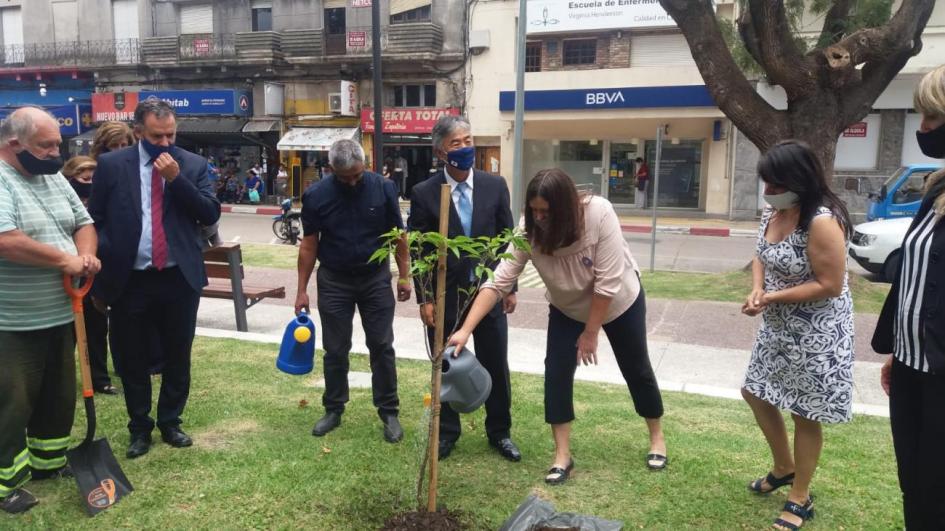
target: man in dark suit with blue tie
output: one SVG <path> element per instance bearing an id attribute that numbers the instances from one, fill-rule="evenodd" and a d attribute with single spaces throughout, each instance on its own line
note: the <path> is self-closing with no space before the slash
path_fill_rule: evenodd
<path id="1" fill-rule="evenodd" d="M 131 436 L 127 457 L 136 458 L 148 452 L 155 423 L 151 416 L 150 345 L 148 339 L 152 327 L 160 337 L 164 366 L 157 413 L 157 425 L 165 442 L 175 447 L 192 446 L 192 439 L 179 428 L 190 385 L 190 359 L 200 293 L 208 281 L 203 264 L 200 226 L 210 226 L 220 218 L 220 207 L 208 178 L 206 159 L 175 147 L 176 121 L 174 109 L 162 100 L 147 100 L 138 104 L 134 114 L 135 133 L 139 140 L 137 145 L 102 155 L 99 159 L 88 209 L 94 220 L 100 243 L 98 251 L 102 269 L 93 289 L 95 295 L 111 306 L 112 343 L 123 355 L 122 377 Z"/>
<path id="2" fill-rule="evenodd" d="M 470 124 L 465 117 L 448 115 L 439 119 L 432 131 L 434 155 L 445 162 L 444 170 L 416 185 L 411 191 L 411 207 L 408 225 L 411 231 L 429 232 L 439 230 L 440 185 L 449 184 L 452 192 L 448 236 L 493 237 L 513 227 L 509 191 L 504 178 L 472 168 L 475 156 Z M 511 421 L 511 394 L 507 354 L 508 330 L 506 314 L 514 311 L 516 296 L 513 292 L 486 316 L 474 331 L 476 357 L 492 377 L 492 390 L 485 403 L 486 414 L 485 427 L 489 442 L 505 459 L 518 462 L 522 456 L 510 437 Z M 445 328 L 447 336 L 460 318 L 454 310 L 465 305 L 460 292 L 478 283 L 473 271 L 475 261 L 460 260 L 448 253 L 446 279 L 446 303 Z M 450 455 L 460 435 L 461 427 L 459 415 L 444 403 L 441 408 L 439 458 L 444 459 Z M 422 319 L 433 344 L 434 309 L 432 293 L 423 293 L 418 283 L 416 289 Z"/>

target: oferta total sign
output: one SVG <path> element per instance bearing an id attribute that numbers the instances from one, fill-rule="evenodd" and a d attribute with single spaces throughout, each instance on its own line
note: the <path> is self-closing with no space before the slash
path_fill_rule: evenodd
<path id="1" fill-rule="evenodd" d="M 533 35 L 537 34 L 597 30 L 650 27 L 671 27 L 676 25 L 674 21 L 663 9 L 658 0 L 527 0 L 527 33 Z"/>

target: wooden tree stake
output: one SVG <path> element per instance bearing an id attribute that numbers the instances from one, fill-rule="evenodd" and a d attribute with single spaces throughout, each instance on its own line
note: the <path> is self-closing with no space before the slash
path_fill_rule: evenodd
<path id="1" fill-rule="evenodd" d="M 443 239 L 438 251 L 435 316 L 433 383 L 431 397 L 432 428 L 431 433 L 430 456 L 430 475 L 428 487 L 428 500 L 427 511 L 436 512 L 436 504 L 438 473 L 438 450 L 439 436 L 440 394 L 442 371 L 442 359 L 444 343 L 445 303 L 447 249 L 445 241 L 448 236 L 448 231 L 451 190 L 449 184 L 442 184 L 441 189 L 439 216 L 439 232 Z"/>

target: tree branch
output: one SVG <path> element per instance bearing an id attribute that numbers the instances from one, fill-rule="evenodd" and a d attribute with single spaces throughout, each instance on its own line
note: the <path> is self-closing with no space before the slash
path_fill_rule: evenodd
<path id="1" fill-rule="evenodd" d="M 830 8 L 826 13 L 822 31 L 818 41 L 819 45 L 828 45 L 837 43 L 842 38 L 846 31 L 847 27 L 845 21 L 849 16 L 850 11 L 856 0 L 834 0 Z"/>
<path id="2" fill-rule="evenodd" d="M 844 92 L 842 116 L 851 122 L 859 119 L 867 113 L 875 101 L 910 59 L 921 51 L 922 46 L 921 35 L 934 7 L 934 0 L 903 0 L 898 11 L 887 24 L 878 28 L 871 28 L 859 31 L 842 40 L 835 47 L 841 47 L 850 54 L 850 64 L 843 67 L 852 70 L 859 64 L 865 63 L 860 79 L 846 86 Z"/>
<path id="3" fill-rule="evenodd" d="M 816 64 L 801 55 L 795 43 L 791 26 L 788 20 L 783 1 L 761 0 L 749 0 L 748 7 L 755 32 L 762 64 L 770 83 L 783 87 L 789 100 L 800 99 L 816 90 L 815 71 Z"/>
<path id="4" fill-rule="evenodd" d="M 752 58 L 760 65 L 764 65 L 760 48 L 760 43 L 758 42 L 756 30 L 752 22 L 750 9 L 744 9 L 740 15 L 737 22 L 737 26 L 738 32 L 744 44 L 746 49 Z"/>
<path id="5" fill-rule="evenodd" d="M 706 85 L 717 105 L 725 114 L 755 145 L 764 150 L 786 136 L 787 124 L 784 114 L 771 107 L 757 92 L 736 64 L 719 28 L 710 0 L 660 0 L 660 3 L 681 29 L 690 47 L 691 52 Z M 766 126 L 758 127 L 759 122 Z"/>

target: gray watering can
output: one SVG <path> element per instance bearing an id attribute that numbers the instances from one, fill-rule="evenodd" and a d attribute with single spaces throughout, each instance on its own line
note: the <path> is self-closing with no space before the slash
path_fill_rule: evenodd
<path id="1" fill-rule="evenodd" d="M 456 358 L 452 357 L 456 346 L 449 346 L 443 353 L 442 380 L 440 402 L 447 402 L 456 412 L 463 413 L 473 412 L 485 402 L 491 392 L 492 382 L 491 377 L 488 372 L 478 361 L 474 353 L 464 348 Z"/>

